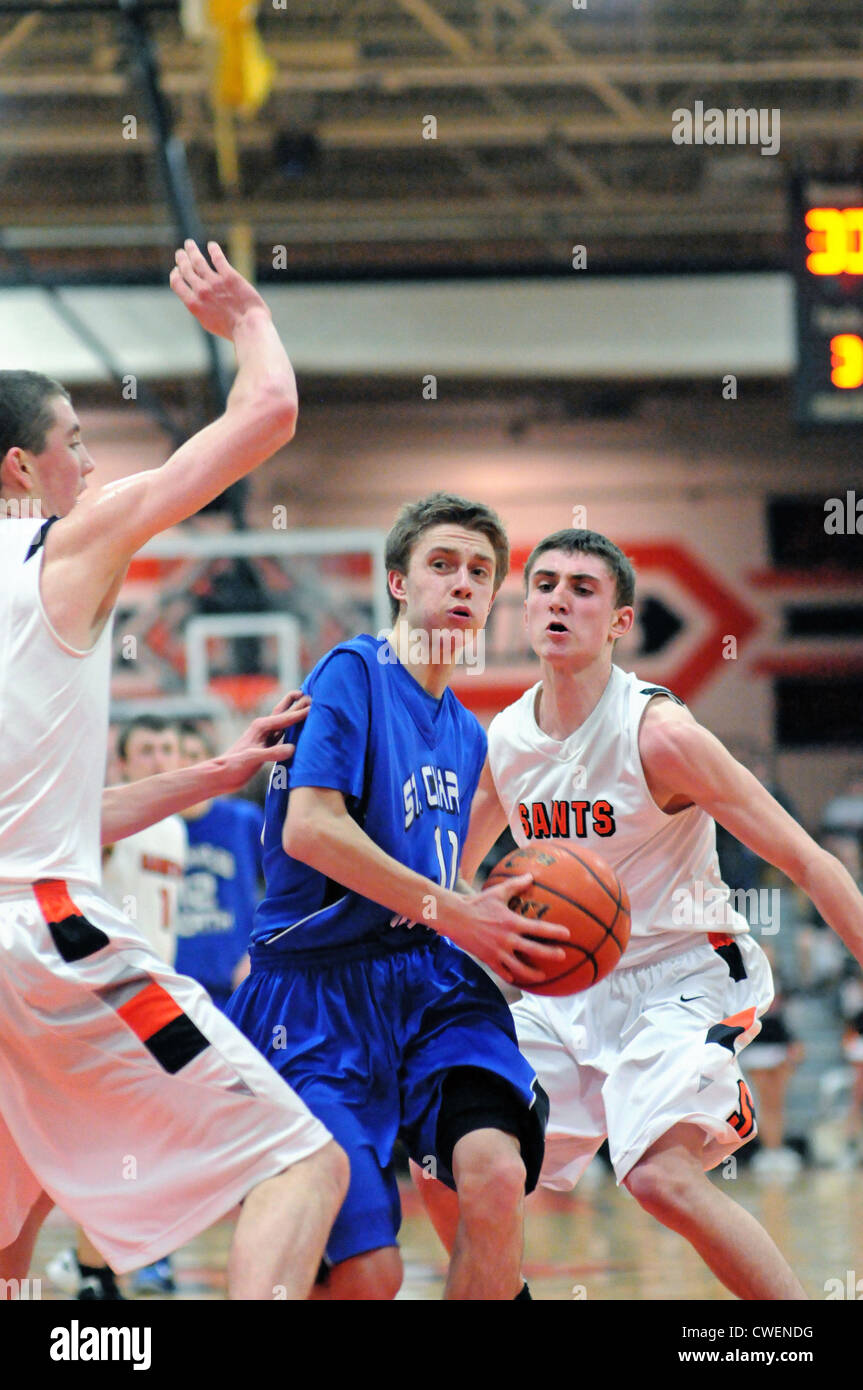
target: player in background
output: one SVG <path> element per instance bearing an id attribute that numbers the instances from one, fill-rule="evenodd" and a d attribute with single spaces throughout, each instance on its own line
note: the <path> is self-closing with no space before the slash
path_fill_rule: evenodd
<path id="1" fill-rule="evenodd" d="M 200 982 L 220 1009 L 249 970 L 248 948 L 262 876 L 262 848 L 263 814 L 258 805 L 246 799 L 221 797 L 187 808 L 183 814 L 189 843 L 186 873 L 181 889 L 176 964 L 178 971 Z M 185 720 L 178 727 L 181 763 L 191 766 L 212 756 L 212 742 L 203 728 Z"/>
<path id="2" fill-rule="evenodd" d="M 229 1293 L 238 1298 L 306 1297 L 346 1185 L 346 1158 L 325 1129 L 195 986 L 168 968 L 100 891 L 100 840 L 110 844 L 177 809 L 177 805 L 149 805 L 136 784 L 102 793 L 102 771 L 107 740 L 112 614 L 130 559 L 148 538 L 192 515 L 291 440 L 298 410 L 293 372 L 263 299 L 210 243 L 211 265 L 191 240 L 177 254 L 170 286 L 204 328 L 233 342 L 239 368 L 223 415 L 184 444 L 164 465 L 99 488 L 85 486 L 93 468 L 70 397 L 58 383 L 29 372 L 0 372 L 0 720 L 0 948 L 0 1160 L 5 1199 L 0 1212 L 0 1277 L 8 1297 L 28 1269 L 40 1223 L 54 1201 L 79 1222 L 104 1258 L 120 1273 L 157 1259 L 245 1200 L 228 1262 Z M 203 796 L 194 768 L 171 774 Z"/>
<path id="3" fill-rule="evenodd" d="M 107 897 L 139 927 L 161 959 L 171 966 L 175 963 L 180 892 L 186 865 L 188 844 L 185 824 L 180 815 L 171 815 L 113 845 L 104 846 L 102 886 Z M 122 782 L 133 783 L 147 777 L 173 771 L 181 766 L 178 730 L 170 722 L 158 716 L 144 715 L 131 720 L 119 733 L 116 750 Z"/>
<path id="4" fill-rule="evenodd" d="M 586 530 L 564 530 L 542 540 L 526 562 L 525 624 L 531 645 L 541 662 L 541 680 L 491 722 L 488 758 L 473 805 L 462 870 L 470 877 L 508 821 L 519 845 L 570 840 L 606 857 L 630 893 L 633 932 L 623 959 L 610 976 L 582 994 L 564 999 L 525 995 L 513 1006 L 520 1044 L 551 1099 L 543 1185 L 572 1188 L 607 1135 L 616 1176 L 649 1214 L 689 1240 L 719 1280 L 741 1299 L 799 1299 L 807 1296 L 775 1245 L 756 1220 L 704 1174 L 757 1132 L 751 1100 L 737 1060 L 773 997 L 769 966 L 744 917 L 732 910 L 718 872 L 714 821 L 799 885 L 858 959 L 863 958 L 863 899 L 845 869 L 818 846 L 768 792 L 672 694 L 613 664 L 614 643 L 632 627 L 635 578 L 629 561 L 608 538 Z M 452 1246 L 458 1210 L 439 1183 L 418 1180 L 443 1243 Z"/>
<path id="5" fill-rule="evenodd" d="M 171 966 L 175 963 L 179 894 L 186 862 L 187 842 L 185 824 L 179 815 L 169 816 L 102 850 L 102 890 L 111 903 L 137 926 L 162 961 Z M 118 733 L 115 750 L 116 768 L 120 781 L 130 783 L 177 769 L 180 765 L 179 733 L 167 720 L 155 715 L 141 715 L 128 722 Z M 59 1288 L 78 1297 L 114 1300 L 122 1298 L 112 1272 L 83 1232 L 79 1230 L 76 1249 L 62 1250 L 46 1267 L 47 1274 Z M 133 1274 L 134 1292 L 175 1292 L 175 1286 L 168 1256 Z"/>
<path id="6" fill-rule="evenodd" d="M 392 1152 L 397 1137 L 458 1189 L 463 1203 L 446 1296 L 465 1300 L 527 1297 L 520 1276 L 524 1192 L 533 1187 L 541 1162 L 545 1107 L 531 1068 L 518 1052 L 511 1017 L 499 990 L 461 948 L 469 949 L 509 978 L 538 979 L 537 965 L 562 958 L 560 926 L 525 922 L 504 905 L 508 887 L 464 896 L 455 887 L 471 800 L 485 758 L 486 734 L 448 688 L 459 653 L 482 628 L 508 566 L 508 545 L 499 520 L 487 507 L 437 493 L 404 509 L 387 539 L 386 556 L 393 628 L 387 637 L 361 636 L 336 647 L 314 669 L 304 687 L 313 700 L 290 768 L 272 774 L 267 798 L 264 847 L 266 894 L 255 918 L 249 975 L 227 1004 L 227 1012 L 329 1127 L 351 1159 L 351 1184 L 327 1246 L 329 1277 L 322 1293 L 335 1299 L 391 1299 L 403 1278 L 397 1240 L 401 1216 Z M 531 965 L 519 966 L 517 948 Z"/>

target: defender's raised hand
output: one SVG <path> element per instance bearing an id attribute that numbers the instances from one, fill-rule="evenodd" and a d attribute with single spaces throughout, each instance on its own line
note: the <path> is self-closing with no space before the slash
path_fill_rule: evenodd
<path id="1" fill-rule="evenodd" d="M 207 245 L 212 265 L 192 239 L 187 239 L 183 247 L 175 253 L 176 264 L 169 277 L 170 287 L 206 330 L 228 340 L 232 340 L 237 323 L 251 310 L 261 310 L 269 316 L 269 309 L 258 291 L 230 264 L 218 243 L 210 241 Z"/>
<path id="2" fill-rule="evenodd" d="M 281 739 L 284 730 L 305 719 L 311 705 L 310 697 L 297 690 L 287 693 L 277 704 L 269 715 L 256 718 L 235 743 L 215 761 L 226 766 L 234 781 L 234 790 L 239 790 L 265 763 L 287 760 L 293 754 L 294 745 Z"/>

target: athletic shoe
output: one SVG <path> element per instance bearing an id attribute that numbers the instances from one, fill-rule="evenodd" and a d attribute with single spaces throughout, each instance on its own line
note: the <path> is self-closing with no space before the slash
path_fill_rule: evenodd
<path id="1" fill-rule="evenodd" d="M 132 1285 L 135 1293 L 140 1294 L 176 1293 L 176 1287 L 169 1258 L 165 1257 L 148 1266 L 142 1268 L 135 1272 L 132 1278 Z"/>
<path id="2" fill-rule="evenodd" d="M 594 1191 L 605 1184 L 606 1170 L 601 1160 L 594 1158 L 581 1176 L 578 1183 L 577 1192 Z"/>
<path id="3" fill-rule="evenodd" d="M 751 1169 L 754 1175 L 762 1178 L 781 1179 L 788 1179 L 799 1173 L 804 1165 L 800 1155 L 794 1150 L 783 1146 L 776 1149 L 761 1148 L 754 1156 L 751 1163 Z"/>
<path id="4" fill-rule="evenodd" d="M 81 1281 L 81 1276 L 76 1254 L 74 1250 L 70 1248 L 62 1251 L 49 1262 L 46 1267 L 46 1274 L 56 1288 L 62 1292 L 72 1296 L 77 1295 Z"/>
<path id="5" fill-rule="evenodd" d="M 77 1297 L 78 1301 L 125 1301 L 125 1296 L 120 1292 L 112 1272 L 107 1270 L 106 1273 L 91 1274 L 82 1277 Z"/>
<path id="6" fill-rule="evenodd" d="M 107 1267 L 96 1269 L 86 1268 L 86 1272 L 82 1271 L 76 1252 L 71 1248 L 60 1252 L 46 1267 L 46 1275 L 59 1290 L 80 1301 L 125 1301 L 117 1285 L 113 1272 Z"/>
<path id="7" fill-rule="evenodd" d="M 858 1167 L 863 1163 L 863 1149 L 853 1140 L 849 1140 L 839 1152 L 832 1166 L 839 1171 L 849 1171 Z"/>

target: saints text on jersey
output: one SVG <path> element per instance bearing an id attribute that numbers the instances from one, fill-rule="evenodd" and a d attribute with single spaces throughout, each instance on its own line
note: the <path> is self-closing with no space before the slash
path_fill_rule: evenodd
<path id="1" fill-rule="evenodd" d="M 518 812 L 525 835 L 529 839 L 560 838 L 585 838 L 591 828 L 596 835 L 605 837 L 615 833 L 614 807 L 608 800 L 552 800 L 552 801 L 519 802 Z"/>

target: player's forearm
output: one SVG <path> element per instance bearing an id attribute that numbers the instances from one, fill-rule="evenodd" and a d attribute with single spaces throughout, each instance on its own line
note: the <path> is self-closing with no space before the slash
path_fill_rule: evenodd
<path id="1" fill-rule="evenodd" d="M 461 854 L 460 869 L 465 878 L 472 882 L 483 861 L 507 826 L 507 815 L 499 799 L 488 760 L 482 771 L 480 782 L 472 802 L 468 833 Z"/>
<path id="2" fill-rule="evenodd" d="M 132 549 L 150 536 L 191 516 L 267 460 L 294 437 L 298 409 L 296 385 L 291 365 L 267 311 L 263 309 L 250 311 L 237 323 L 234 340 L 239 367 L 224 414 L 186 442 L 162 467 L 145 475 L 143 497 L 135 499 L 139 534 Z"/>
<path id="3" fill-rule="evenodd" d="M 476 829 L 472 820 L 460 862 L 460 873 L 465 880 L 472 883 L 485 859 L 498 839 L 502 829 L 498 827 Z"/>
<path id="4" fill-rule="evenodd" d="M 267 311 L 262 308 L 250 310 L 238 321 L 234 331 L 233 342 L 237 359 L 238 370 L 228 398 L 228 409 L 257 400 L 259 396 L 271 393 L 277 398 L 282 398 L 288 410 L 292 409 L 295 418 L 298 408 L 297 388 L 293 369 L 284 346 Z"/>
<path id="5" fill-rule="evenodd" d="M 153 535 L 185 520 L 266 461 L 294 436 L 296 411 L 277 388 L 262 388 L 257 394 L 230 404 L 223 415 L 202 430 L 184 445 L 160 468 L 135 477 L 141 491 L 131 504 L 135 506 L 134 521 L 118 538 L 127 557 Z M 128 510 L 131 499 L 121 497 L 117 500 Z M 112 487 L 121 492 L 128 479 Z"/>
<path id="6" fill-rule="evenodd" d="M 375 843 L 349 815 L 311 814 L 293 822 L 289 813 L 283 844 L 286 852 L 349 890 L 375 901 L 397 914 L 440 930 L 453 919 L 453 909 L 459 906 L 460 894 L 445 889 L 391 857 Z"/>
<path id="7" fill-rule="evenodd" d="M 216 758 L 186 768 L 142 779 L 136 782 L 104 788 L 102 796 L 101 819 L 101 841 L 103 845 L 112 844 L 188 807 L 215 796 L 222 795 L 236 788 L 236 777 L 226 760 Z"/>
<path id="8" fill-rule="evenodd" d="M 826 851 L 818 849 L 807 861 L 801 874 L 795 876 L 795 880 L 811 900 L 822 918 L 837 934 L 862 965 L 863 963 L 863 898 L 852 877 L 838 859 Z"/>

